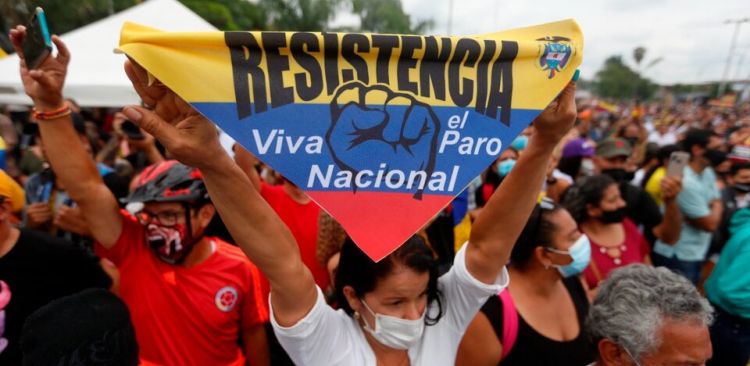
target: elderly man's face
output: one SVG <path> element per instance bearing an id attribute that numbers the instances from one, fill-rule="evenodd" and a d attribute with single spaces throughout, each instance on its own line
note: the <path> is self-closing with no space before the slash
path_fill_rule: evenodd
<path id="1" fill-rule="evenodd" d="M 640 364 L 644 366 L 684 366 L 703 365 L 712 357 L 712 347 L 708 327 L 698 322 L 677 322 L 665 320 L 660 330 L 661 345 L 658 349 L 642 357 Z"/>

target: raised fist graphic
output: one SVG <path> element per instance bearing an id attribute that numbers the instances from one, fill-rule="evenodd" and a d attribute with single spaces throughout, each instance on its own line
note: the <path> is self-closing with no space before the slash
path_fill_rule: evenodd
<path id="1" fill-rule="evenodd" d="M 392 91 L 385 85 L 367 86 L 360 82 L 354 81 L 343 85 L 337 90 L 331 103 L 331 114 L 332 124 L 326 135 L 326 141 L 339 168 L 356 173 L 366 169 L 376 171 L 385 163 L 385 171 L 400 170 L 407 175 L 416 171 L 424 171 L 428 180 L 435 167 L 437 141 L 440 128 L 440 121 L 430 106 L 417 100 L 412 95 Z M 416 198 L 420 198 L 422 189 L 413 189 Z"/>

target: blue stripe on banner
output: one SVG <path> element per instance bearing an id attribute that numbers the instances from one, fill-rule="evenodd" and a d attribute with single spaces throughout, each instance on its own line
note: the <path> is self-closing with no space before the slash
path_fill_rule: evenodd
<path id="1" fill-rule="evenodd" d="M 446 195 L 455 196 L 493 161 L 531 121 L 538 114 L 539 110 L 512 110 L 510 127 L 467 108 L 447 107 L 412 109 L 408 106 L 389 106 L 385 112 L 383 106 L 369 106 L 365 109 L 345 108 L 333 122 L 331 105 L 307 104 L 289 105 L 237 120 L 236 103 L 192 103 L 198 110 L 263 161 L 306 191 L 352 191 L 355 184 L 361 191 L 411 193 L 421 188 L 424 194 Z"/>

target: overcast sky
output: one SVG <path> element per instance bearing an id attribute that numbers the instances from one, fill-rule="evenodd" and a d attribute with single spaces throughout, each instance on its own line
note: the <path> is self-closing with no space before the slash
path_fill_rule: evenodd
<path id="1" fill-rule="evenodd" d="M 645 76 L 661 83 L 690 83 L 721 79 L 729 51 L 734 25 L 724 24 L 725 20 L 750 17 L 750 0 L 535 0 L 453 0 L 452 35 L 479 34 L 548 22 L 568 18 L 575 18 L 583 30 L 585 46 L 583 63 L 581 70 L 584 78 L 592 78 L 608 56 L 620 54 L 632 66 L 632 50 L 639 45 L 648 49 L 642 66 L 659 57 L 664 59 L 644 72 Z M 430 33 L 443 35 L 448 33 L 449 0 L 401 0 L 405 11 L 415 19 L 432 19 L 435 25 Z M 750 22 L 741 26 L 736 49 L 729 74 L 730 78 L 750 79 Z M 347 22 L 346 17 L 340 17 L 336 22 Z"/>

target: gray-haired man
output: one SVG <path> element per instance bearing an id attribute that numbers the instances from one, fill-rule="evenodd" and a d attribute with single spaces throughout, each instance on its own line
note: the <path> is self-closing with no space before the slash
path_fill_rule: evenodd
<path id="1" fill-rule="evenodd" d="M 602 284 L 590 310 L 586 327 L 598 350 L 597 366 L 623 365 L 704 365 L 713 354 L 708 327 L 713 319 L 711 306 L 687 279 L 664 268 L 656 268 L 638 264 L 615 270 Z"/>

